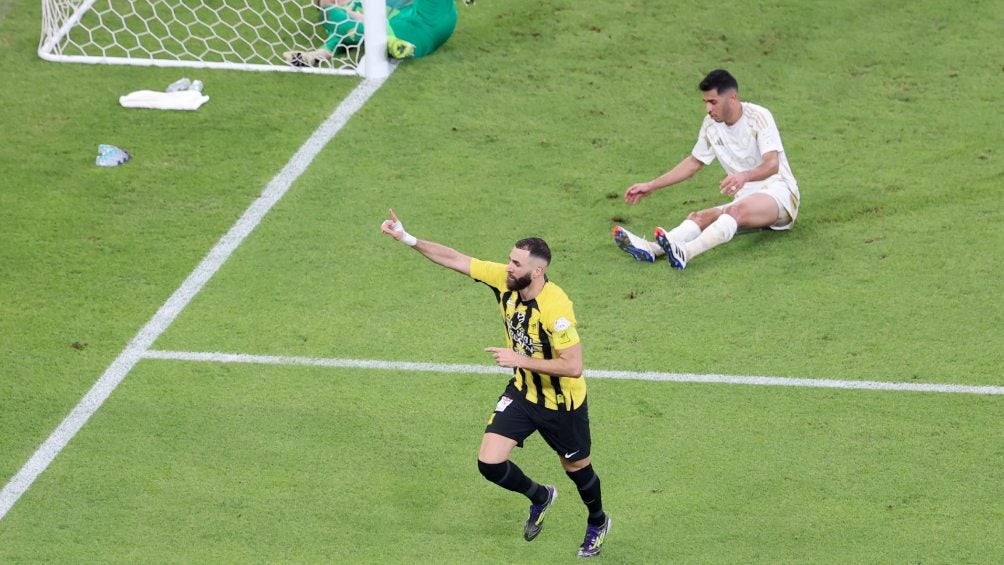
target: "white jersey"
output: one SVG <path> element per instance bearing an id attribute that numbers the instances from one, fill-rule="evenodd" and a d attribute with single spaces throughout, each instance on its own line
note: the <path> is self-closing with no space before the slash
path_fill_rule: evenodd
<path id="1" fill-rule="evenodd" d="M 734 125 L 729 126 L 722 122 L 716 122 L 709 116 L 705 116 L 697 141 L 691 153 L 697 159 L 707 165 L 717 158 L 728 175 L 750 170 L 760 165 L 763 161 L 763 154 L 772 151 L 778 151 L 778 177 L 790 186 L 792 190 L 797 191 L 797 183 L 789 166 L 775 121 L 770 111 L 763 107 L 749 102 L 741 102 L 742 115 Z"/>

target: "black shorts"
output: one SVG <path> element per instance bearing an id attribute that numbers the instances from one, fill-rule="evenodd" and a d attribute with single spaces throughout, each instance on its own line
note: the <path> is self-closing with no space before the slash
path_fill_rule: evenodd
<path id="1" fill-rule="evenodd" d="M 511 382 L 500 398 L 485 430 L 486 433 L 494 433 L 516 441 L 518 446 L 522 447 L 523 441 L 535 431 L 539 432 L 547 444 L 560 456 L 571 461 L 582 460 L 590 455 L 591 443 L 587 401 L 573 411 L 548 409 L 529 402 Z"/>

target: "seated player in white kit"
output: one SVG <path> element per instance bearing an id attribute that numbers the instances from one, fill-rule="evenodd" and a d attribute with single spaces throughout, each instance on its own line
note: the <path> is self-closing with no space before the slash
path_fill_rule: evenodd
<path id="1" fill-rule="evenodd" d="M 651 181 L 632 185 L 625 193 L 625 201 L 631 205 L 657 190 L 686 180 L 717 158 L 727 175 L 720 183 L 720 193 L 734 198 L 730 203 L 690 213 L 682 223 L 670 231 L 658 226 L 654 229 L 655 242 L 650 242 L 619 226 L 614 227 L 613 236 L 617 245 L 639 261 L 652 262 L 664 253 L 672 267 L 683 270 L 695 256 L 731 240 L 739 229 L 757 229 L 788 230 L 796 220 L 799 204 L 799 190 L 786 158 L 778 130 L 771 113 L 764 107 L 739 100 L 737 80 L 724 69 L 711 71 L 700 84 L 707 112 L 693 151 L 672 169 Z"/>

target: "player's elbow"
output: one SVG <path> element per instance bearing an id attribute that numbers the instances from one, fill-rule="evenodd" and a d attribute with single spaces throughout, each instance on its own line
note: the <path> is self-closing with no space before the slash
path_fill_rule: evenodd
<path id="1" fill-rule="evenodd" d="M 773 151 L 766 154 L 764 160 L 764 164 L 766 176 L 771 176 L 779 172 L 779 161 L 777 151 Z"/>
<path id="2" fill-rule="evenodd" d="M 705 164 L 699 160 L 691 155 L 685 159 L 686 166 L 685 164 L 684 173 L 688 179 L 694 175 L 702 169 Z"/>
<path id="3" fill-rule="evenodd" d="M 567 349 L 558 350 L 558 356 L 560 361 L 560 365 L 555 367 L 556 369 L 560 367 L 560 375 L 569 378 L 578 378 L 582 376 L 583 370 L 583 361 L 581 345 L 577 344 Z"/>

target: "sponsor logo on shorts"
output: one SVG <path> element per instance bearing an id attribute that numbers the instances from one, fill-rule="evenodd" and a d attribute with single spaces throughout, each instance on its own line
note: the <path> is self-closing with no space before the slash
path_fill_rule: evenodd
<path id="1" fill-rule="evenodd" d="M 494 411 L 499 412 L 503 412 L 513 401 L 513 399 L 507 396 L 502 396 L 499 400 Z"/>

